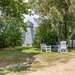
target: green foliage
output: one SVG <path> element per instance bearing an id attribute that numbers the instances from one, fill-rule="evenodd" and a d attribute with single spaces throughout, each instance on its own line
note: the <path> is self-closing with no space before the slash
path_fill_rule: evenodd
<path id="1" fill-rule="evenodd" d="M 0 9 L 2 12 L 4 16 L 9 16 L 18 18 L 19 17 L 20 18 L 22 14 L 26 13 L 28 8 L 26 7 L 28 7 L 26 3 L 23 2 L 23 0 L 0 0 Z"/>
<path id="2" fill-rule="evenodd" d="M 1 23 L 0 21 L 0 45 L 1 43 L 0 48 L 1 48 L 14 46 L 21 45 L 22 39 L 22 32 L 21 28 L 17 25 L 16 24 L 15 20 L 7 20 L 7 22 L 2 21 Z M 5 21 L 6 21 L 6 20 L 5 19 Z"/>
<path id="3" fill-rule="evenodd" d="M 0 45 L 1 43 L 0 47 L 7 47 L 21 45 L 22 39 L 22 31 L 24 30 L 25 32 L 26 28 L 26 27 L 24 23 L 23 22 L 23 16 L 22 15 L 26 13 L 27 13 L 27 9 L 30 7 L 26 4 L 28 3 L 24 3 L 23 0 L 0 0 L 0 9 L 1 13 L 0 20 Z"/>
<path id="4" fill-rule="evenodd" d="M 75 1 L 73 0 L 39 0 L 33 1 L 35 0 L 29 0 L 31 1 L 31 5 L 36 7 L 34 7 L 34 8 L 37 13 L 41 16 L 47 16 L 50 21 L 52 27 L 53 24 L 53 27 L 52 28 L 58 37 L 58 41 L 64 40 L 69 41 L 67 40 L 71 39 L 71 37 L 74 32 L 75 26 L 75 21 L 74 23 L 75 19 L 75 12 L 74 14 L 75 10 Z M 48 23 L 47 26 L 49 25 Z M 47 34 L 46 32 L 45 34 Z"/>
<path id="5" fill-rule="evenodd" d="M 16 20 L 16 25 L 20 26 L 18 27 L 23 27 L 24 26 L 23 19 L 23 14 L 27 13 L 27 9 L 29 8 L 27 3 L 24 3 L 23 0 L 0 0 L 0 9 L 2 17 L 1 15 L 0 18 L 0 19 L 4 21 L 4 23 L 8 24 L 6 23 L 9 23 L 6 21 L 10 20 L 9 21 L 13 19 L 14 19 L 15 22 Z"/>
<path id="6" fill-rule="evenodd" d="M 54 44 L 58 41 L 58 36 L 55 30 L 55 29 L 51 23 L 51 21 L 49 20 L 44 20 L 39 26 L 36 31 L 36 33 L 34 41 L 34 46 L 35 44 L 38 48 L 41 43 L 46 43 L 47 45 Z"/>

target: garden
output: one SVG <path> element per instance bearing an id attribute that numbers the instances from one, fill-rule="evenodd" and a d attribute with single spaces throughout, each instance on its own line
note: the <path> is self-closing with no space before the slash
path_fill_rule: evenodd
<path id="1" fill-rule="evenodd" d="M 50 53 L 42 52 L 39 51 L 41 50 L 37 48 L 33 48 L 27 47 L 28 48 L 24 47 L 17 47 L 13 49 L 12 48 L 3 50 L 2 48 L 2 50 L 0 49 L 1 50 L 0 53 L 0 75 L 25 75 L 29 73 L 29 72 L 33 72 L 43 68 L 46 67 L 50 66 L 55 65 L 58 63 L 64 63 L 68 62 L 71 58 L 75 57 L 74 53 L 75 55 L 75 49 L 71 50 L 70 48 L 71 51 L 70 52 L 66 54 L 67 53 L 62 54 L 54 52 Z"/>
<path id="2" fill-rule="evenodd" d="M 0 0 L 0 75 L 25 75 L 34 71 L 36 71 L 45 67 L 47 67 L 61 63 L 65 63 L 69 61 L 71 58 L 75 58 L 75 48 L 72 47 L 75 47 L 75 40 L 74 36 L 75 32 L 75 1 L 73 0 L 46 0 L 29 0 L 28 2 L 24 2 L 24 0 Z M 26 14 L 31 16 L 33 15 L 34 17 L 34 14 L 39 16 L 39 18 L 33 20 L 37 21 L 38 27 L 36 27 L 34 31 L 35 32 L 32 42 L 31 46 L 27 45 L 27 47 L 25 44 L 23 45 L 24 40 L 26 36 L 22 33 L 26 33 L 27 31 L 27 24 L 29 23 L 33 25 L 35 25 L 31 23 L 26 21 L 24 22 L 25 17 L 22 15 Z M 66 43 L 68 51 L 67 53 L 57 52 L 57 50 L 55 49 L 56 51 L 53 51 L 53 46 L 57 45 L 62 41 L 66 41 Z M 51 52 L 41 52 L 40 44 L 43 44 L 41 43 L 47 44 L 45 45 L 51 46 Z M 35 21 L 34 23 L 36 24 Z"/>

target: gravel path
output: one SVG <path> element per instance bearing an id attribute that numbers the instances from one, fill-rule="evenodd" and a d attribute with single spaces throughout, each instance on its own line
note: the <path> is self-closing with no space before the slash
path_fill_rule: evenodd
<path id="1" fill-rule="evenodd" d="M 39 70 L 38 71 L 27 74 L 28 75 L 75 75 L 75 58 L 72 58 L 71 60 L 64 64 L 61 63 L 50 67 Z"/>

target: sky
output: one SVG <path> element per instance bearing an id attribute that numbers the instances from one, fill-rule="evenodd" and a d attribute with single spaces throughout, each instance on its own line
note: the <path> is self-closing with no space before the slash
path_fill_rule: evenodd
<path id="1" fill-rule="evenodd" d="M 27 0 L 23 0 L 24 3 L 25 1 L 25 3 L 29 1 Z"/>

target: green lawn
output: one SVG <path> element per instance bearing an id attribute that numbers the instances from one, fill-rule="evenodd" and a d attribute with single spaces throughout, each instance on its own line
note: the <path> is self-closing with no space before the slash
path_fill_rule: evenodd
<path id="1" fill-rule="evenodd" d="M 62 53 L 53 52 L 49 53 L 41 52 L 40 49 L 35 48 L 31 48 L 27 47 L 28 48 L 22 47 L 17 47 L 14 49 L 8 49 L 10 50 L 6 49 L 8 50 L 4 49 L 6 50 L 0 49 L 0 75 L 24 75 L 26 72 L 35 71 L 40 68 L 53 65 L 61 62 L 62 63 L 63 63 L 67 62 L 70 58 L 75 57 L 75 51 L 73 48 L 72 51 L 67 53 L 61 54 Z"/>

